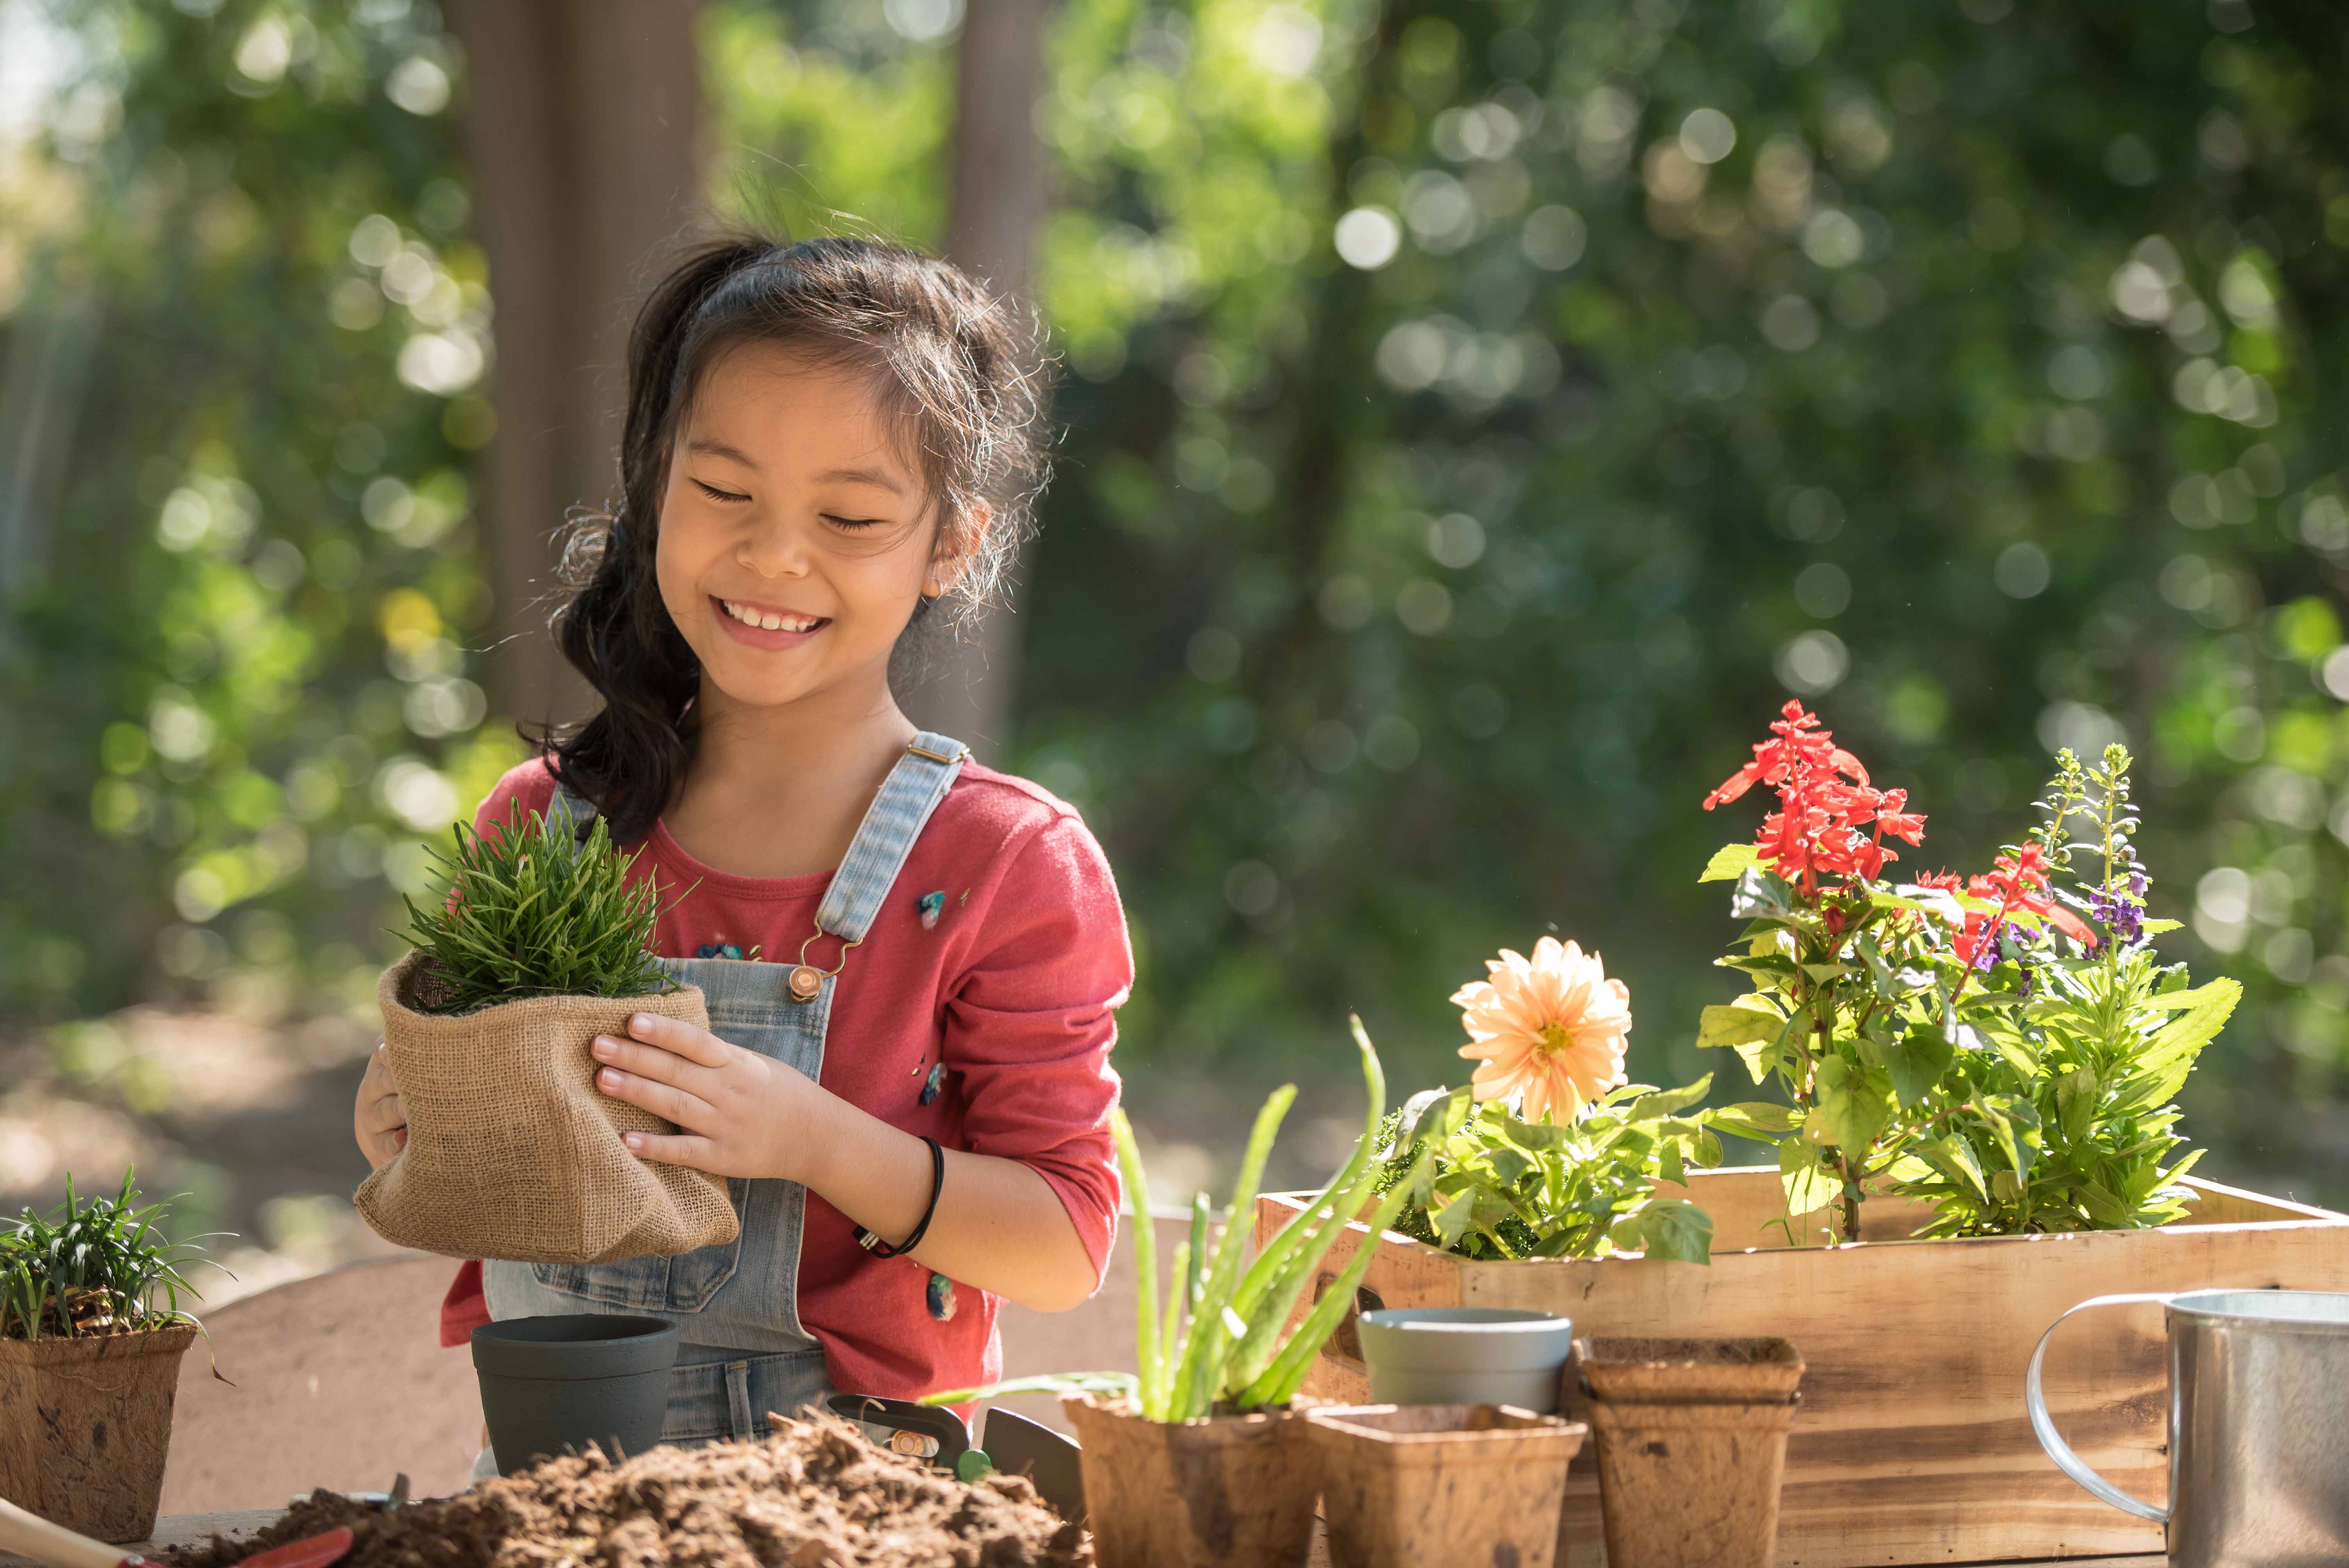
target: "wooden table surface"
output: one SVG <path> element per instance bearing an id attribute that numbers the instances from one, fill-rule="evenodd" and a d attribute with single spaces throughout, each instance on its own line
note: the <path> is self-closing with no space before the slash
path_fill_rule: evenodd
<path id="1" fill-rule="evenodd" d="M 167 1548 L 202 1545 L 216 1533 L 233 1540 L 252 1536 L 282 1516 L 280 1511 L 264 1511 L 170 1516 L 159 1520 L 155 1535 L 150 1541 L 125 1547 L 123 1551 L 149 1556 Z M 2071 1558 L 2057 1562 L 2007 1562 L 1999 1568 L 2059 1568 L 2088 1564 L 2095 1568 L 2167 1568 L 2167 1557 L 2156 1555 L 2132 1555 L 2116 1557 Z M 1326 1547 L 1318 1524 L 1308 1568 L 1329 1568 Z M 39 1568 L 29 1560 L 0 1551 L 0 1568 Z M 1962 1564 L 1938 1563 L 1933 1568 L 1968 1568 Z"/>

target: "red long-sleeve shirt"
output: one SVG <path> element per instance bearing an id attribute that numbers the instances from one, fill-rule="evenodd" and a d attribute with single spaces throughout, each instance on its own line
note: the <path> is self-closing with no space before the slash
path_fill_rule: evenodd
<path id="1" fill-rule="evenodd" d="M 968 762 L 919 837 L 864 944 L 852 953 L 836 988 L 820 1078 L 821 1086 L 892 1125 L 953 1148 L 1017 1160 L 1038 1171 L 1062 1202 L 1100 1275 L 1112 1239 L 1121 1191 L 1107 1120 L 1119 1084 L 1107 1058 L 1133 975 L 1132 955 L 1113 879 L 1101 849 L 1074 810 L 1032 784 Z M 798 1287 L 801 1321 L 823 1343 L 833 1387 L 900 1398 L 989 1381 L 1000 1374 L 996 1296 L 958 1285 L 955 1315 L 941 1323 L 926 1309 L 927 1268 L 912 1259 L 877 1260 L 854 1244 L 852 1222 L 812 1191 L 808 1196 Z M 630 873 L 689 891 L 658 919 L 657 953 L 683 958 L 728 944 L 781 965 L 795 962 L 832 872 L 770 880 L 732 875 L 698 862 L 657 824 Z M 534 760 L 509 772 L 480 807 L 477 829 L 504 821 L 512 800 L 543 814 L 555 789 L 545 762 Z M 477 1264 L 463 1264 L 441 1314 L 443 1344 L 459 1344 L 487 1317 Z M 935 1104 L 918 1103 L 928 1065 L 944 1060 L 947 1075 Z M 936 928 L 924 930 L 916 901 L 931 891 L 945 894 Z"/>

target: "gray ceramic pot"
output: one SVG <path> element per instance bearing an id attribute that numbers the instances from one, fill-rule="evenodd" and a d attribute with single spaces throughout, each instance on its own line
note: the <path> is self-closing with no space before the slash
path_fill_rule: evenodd
<path id="1" fill-rule="evenodd" d="M 1450 1307 L 1382 1309 L 1361 1313 L 1358 1321 L 1360 1339 L 1369 1368 L 1371 1402 L 1400 1405 L 1472 1404 L 1510 1405 L 1539 1414 L 1555 1414 L 1559 1407 L 1562 1371 L 1572 1352 L 1571 1319 L 1537 1311 L 1495 1308 Z"/>
<path id="2" fill-rule="evenodd" d="M 501 1474 L 512 1476 L 542 1458 L 584 1449 L 592 1441 L 613 1459 L 642 1452 L 657 1444 L 666 1412 L 669 1376 L 678 1351 L 678 1328 L 665 1319 L 588 1314 L 506 1319 L 474 1329 L 471 1342 L 487 1425 Z"/>

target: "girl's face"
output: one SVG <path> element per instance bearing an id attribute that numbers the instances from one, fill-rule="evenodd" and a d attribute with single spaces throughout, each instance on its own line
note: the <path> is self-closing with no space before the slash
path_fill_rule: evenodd
<path id="1" fill-rule="evenodd" d="M 870 377 L 851 368 L 825 368 L 783 345 L 752 344 L 733 349 L 706 372 L 674 442 L 658 526 L 656 573 L 664 604 L 701 663 L 704 686 L 745 707 L 773 707 L 827 694 L 885 706 L 888 655 L 921 597 L 951 584 L 954 564 L 931 557 L 936 528 L 926 487 L 901 456 L 877 407 Z"/>

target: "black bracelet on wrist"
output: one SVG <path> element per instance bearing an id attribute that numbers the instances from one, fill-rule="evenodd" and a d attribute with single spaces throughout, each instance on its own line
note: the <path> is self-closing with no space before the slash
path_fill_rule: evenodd
<path id="1" fill-rule="evenodd" d="M 925 1136 L 922 1140 L 929 1147 L 933 1170 L 933 1184 L 927 1206 L 916 1227 L 904 1242 L 895 1246 L 883 1242 L 878 1235 L 860 1226 L 855 1229 L 855 1239 L 860 1246 L 880 1258 L 892 1258 L 911 1252 L 921 1243 L 935 1214 L 943 1185 L 945 1164 L 942 1147 L 937 1140 Z"/>

